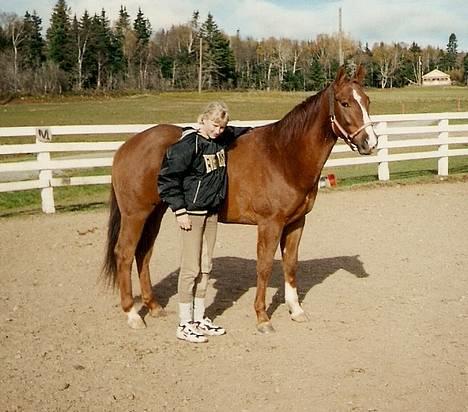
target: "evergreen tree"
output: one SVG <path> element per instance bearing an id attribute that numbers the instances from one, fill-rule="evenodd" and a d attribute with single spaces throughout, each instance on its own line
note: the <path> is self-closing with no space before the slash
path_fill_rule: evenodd
<path id="1" fill-rule="evenodd" d="M 0 52 L 1 52 L 7 49 L 11 46 L 9 37 L 7 32 L 0 24 Z"/>
<path id="2" fill-rule="evenodd" d="M 124 39 L 126 32 L 130 30 L 131 29 L 130 24 L 130 16 L 124 6 L 121 6 L 119 12 L 119 16 L 115 26 L 115 29 L 116 37 L 122 40 Z"/>
<path id="3" fill-rule="evenodd" d="M 457 40 L 456 36 L 453 32 L 449 37 L 449 41 L 447 45 L 445 59 L 445 66 L 446 70 L 452 70 L 456 68 L 457 64 Z"/>
<path id="4" fill-rule="evenodd" d="M 316 91 L 320 90 L 325 86 L 326 80 L 326 74 L 318 59 L 314 58 L 311 62 L 310 67 L 306 76 L 305 83 L 305 90 L 310 91 Z"/>
<path id="5" fill-rule="evenodd" d="M 204 62 L 204 67 L 208 80 L 209 87 L 217 87 L 230 86 L 235 83 L 235 63 L 234 54 L 231 48 L 228 40 L 220 30 L 217 25 L 212 15 L 208 14 L 207 19 L 203 24 L 201 28 L 200 33 L 205 44 L 204 54 L 203 58 Z"/>
<path id="6" fill-rule="evenodd" d="M 468 53 L 466 54 L 465 55 L 463 61 L 464 79 L 466 85 L 468 86 Z"/>
<path id="7" fill-rule="evenodd" d="M 24 26 L 24 39 L 19 48 L 22 58 L 22 66 L 26 69 L 36 70 L 42 65 L 45 60 L 45 44 L 41 32 L 42 28 L 41 26 L 42 22 L 39 16 L 34 11 L 32 15 L 28 12 L 26 12 L 23 20 Z"/>
<path id="8" fill-rule="evenodd" d="M 70 11 L 66 4 L 65 0 L 58 0 L 56 5 L 53 10 L 49 29 L 47 30 L 48 52 L 48 56 L 51 61 L 59 66 L 60 69 L 70 75 L 75 64 L 73 40 L 71 30 Z"/>
<path id="9" fill-rule="evenodd" d="M 140 7 L 138 10 L 137 16 L 134 22 L 133 28 L 136 38 L 136 46 L 135 55 L 136 59 L 135 63 L 139 74 L 138 79 L 139 87 L 142 89 L 146 88 L 148 71 L 149 57 L 149 42 L 152 31 L 149 20 L 145 17 Z"/>
<path id="10" fill-rule="evenodd" d="M 115 26 L 114 34 L 112 38 L 112 54 L 111 52 L 112 60 L 112 71 L 114 78 L 114 80 L 119 77 L 123 80 L 128 74 L 128 58 L 126 54 L 126 41 L 128 36 L 131 35 L 131 27 L 130 16 L 124 6 L 121 6 L 119 12 L 119 16 Z"/>
<path id="11" fill-rule="evenodd" d="M 79 22 L 75 15 L 72 25 L 72 36 L 74 41 L 77 72 L 76 81 L 77 89 L 81 90 L 86 79 L 89 78 L 90 68 L 90 59 L 88 58 L 92 21 L 86 9 Z"/>
<path id="12" fill-rule="evenodd" d="M 91 85 L 99 89 L 105 86 L 106 83 L 109 88 L 109 77 L 111 73 L 111 56 L 113 37 L 110 27 L 110 23 L 107 17 L 104 9 L 103 8 L 100 15 L 95 14 L 91 20 L 90 30 L 89 61 L 91 75 L 89 80 Z"/>

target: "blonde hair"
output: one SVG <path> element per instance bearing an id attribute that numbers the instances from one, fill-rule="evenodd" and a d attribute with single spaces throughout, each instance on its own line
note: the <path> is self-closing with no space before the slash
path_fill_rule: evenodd
<path id="1" fill-rule="evenodd" d="M 212 102 L 207 105 L 202 113 L 198 117 L 198 123 L 203 125 L 204 120 L 210 120 L 216 123 L 223 124 L 227 125 L 229 118 L 228 108 L 226 104 L 222 102 Z"/>

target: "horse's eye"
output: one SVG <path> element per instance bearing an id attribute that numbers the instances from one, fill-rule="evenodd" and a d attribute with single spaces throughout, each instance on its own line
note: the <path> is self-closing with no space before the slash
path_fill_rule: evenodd
<path id="1" fill-rule="evenodd" d="M 341 104 L 343 107 L 348 108 L 350 106 L 348 102 L 341 102 Z"/>

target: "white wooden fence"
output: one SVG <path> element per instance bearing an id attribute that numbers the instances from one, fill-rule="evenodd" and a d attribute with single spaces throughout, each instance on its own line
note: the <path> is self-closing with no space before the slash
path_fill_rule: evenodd
<path id="1" fill-rule="evenodd" d="M 76 185 L 110 184 L 110 175 L 100 176 L 86 176 L 58 177 L 61 171 L 73 169 L 85 169 L 111 166 L 113 154 L 123 142 L 122 137 L 142 131 L 154 125 L 107 125 L 32 127 L 8 127 L 0 128 L 0 155 L 4 159 L 0 163 L 0 192 L 41 189 L 42 209 L 45 213 L 55 213 L 53 187 Z M 347 145 L 338 143 L 334 148 L 332 154 L 325 167 L 337 167 L 353 165 L 376 164 L 379 180 L 390 180 L 390 162 L 433 158 L 438 160 L 438 175 L 448 176 L 448 158 L 454 156 L 468 156 L 468 112 L 458 113 L 417 114 L 399 115 L 381 115 L 372 117 L 379 140 L 378 147 L 375 155 L 367 156 L 359 156 L 352 152 Z M 70 135 L 100 135 L 117 135 L 118 141 L 56 143 L 52 140 L 57 136 Z M 35 160 L 13 161 L 5 155 L 34 154 Z M 259 126 L 273 121 L 232 121 L 233 125 L 246 126 L 244 125 Z M 32 137 L 30 144 L 11 144 L 11 137 Z M 10 144 L 2 144 L 8 136 Z M 24 177 L 25 172 L 31 174 L 25 181 Z M 390 153 L 395 149 L 398 153 Z M 179 124 L 185 126 L 194 124 Z"/>

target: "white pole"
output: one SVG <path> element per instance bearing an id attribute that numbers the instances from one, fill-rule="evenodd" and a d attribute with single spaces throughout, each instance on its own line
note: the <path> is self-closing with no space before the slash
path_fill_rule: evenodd
<path id="1" fill-rule="evenodd" d="M 341 67 L 344 63 L 344 58 L 342 48 L 342 10 L 340 6 L 339 11 L 339 63 Z"/>

